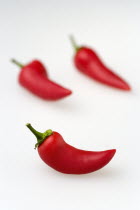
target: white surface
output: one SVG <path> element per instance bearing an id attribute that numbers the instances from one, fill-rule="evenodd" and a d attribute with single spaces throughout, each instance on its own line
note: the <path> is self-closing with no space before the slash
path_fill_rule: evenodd
<path id="1" fill-rule="evenodd" d="M 140 29 L 139 25 L 140 15 L 140 1 L 132 0 L 122 1 L 100 0 L 70 1 L 58 0 L 60 1 L 48 0 L 0 0 L 0 74 L 0 91 L 1 95 L 0 110 L 1 122 L 0 145 L 0 209 L 4 210 L 27 209 L 70 210 L 89 210 L 93 209 L 98 210 L 119 210 L 139 209 L 139 204 L 138 200 L 140 192 L 140 166 L 139 168 L 140 156 L 139 150 L 140 144 L 140 56 Z M 34 149 L 35 138 L 24 125 L 29 122 L 38 130 L 43 131 L 49 128 L 60 132 L 68 143 L 80 148 L 90 150 L 103 150 L 113 148 L 117 148 L 117 152 L 115 158 L 103 169 L 94 173 L 79 176 L 62 174 L 55 171 L 43 163 Z M 86 44 L 95 48 L 107 64 L 126 79 L 133 86 L 133 91 L 129 93 L 119 91 L 106 87 L 94 82 L 77 72 L 72 63 L 73 50 L 68 39 L 68 34 L 74 34 L 76 39 L 79 44 Z M 63 100 L 55 102 L 49 102 L 38 99 L 26 91 L 18 85 L 17 80 L 19 69 L 8 61 L 13 57 L 24 63 L 36 58 L 41 59 L 47 67 L 51 78 L 61 84 L 73 90 L 73 95 Z"/>

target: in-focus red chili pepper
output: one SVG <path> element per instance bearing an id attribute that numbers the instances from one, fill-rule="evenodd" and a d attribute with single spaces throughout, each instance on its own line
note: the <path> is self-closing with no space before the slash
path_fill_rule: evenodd
<path id="1" fill-rule="evenodd" d="M 49 100 L 57 100 L 67 96 L 71 94 L 72 92 L 72 91 L 61 86 L 52 81 L 48 78 L 48 75 L 45 68 L 41 62 L 37 60 L 35 60 L 25 66 L 13 59 L 12 62 L 18 65 L 21 69 L 19 76 L 19 83 L 24 87 L 34 94 L 44 99 Z"/>
<path id="2" fill-rule="evenodd" d="M 79 71 L 90 77 L 95 80 L 107 85 L 112 86 L 112 87 L 124 90 L 128 90 L 127 91 L 131 89 L 129 85 L 121 78 L 113 72 L 107 67 L 104 64 L 96 53 L 95 51 L 94 51 L 90 48 L 84 46 L 80 47 L 78 47 L 74 40 L 72 36 L 71 37 L 71 41 L 76 53 L 74 57 L 74 61 L 75 65 Z"/>
<path id="3" fill-rule="evenodd" d="M 38 147 L 38 152 L 42 160 L 48 165 L 54 169 L 60 172 L 68 174 L 84 174 L 88 173 L 93 172 L 100 169 L 110 162 L 110 161 L 113 157 L 116 151 L 115 149 L 97 152 L 80 150 L 66 143 L 63 138 L 60 134 L 54 131 L 50 130 L 48 130 L 43 133 L 41 133 L 35 130 L 31 125 L 32 124 L 28 124 L 26 125 L 36 137 L 37 139 L 37 143 L 34 148 Z"/>

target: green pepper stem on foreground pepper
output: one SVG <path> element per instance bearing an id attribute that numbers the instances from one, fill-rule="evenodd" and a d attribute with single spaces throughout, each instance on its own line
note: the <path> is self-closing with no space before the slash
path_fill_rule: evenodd
<path id="1" fill-rule="evenodd" d="M 37 139 L 37 143 L 35 146 L 38 150 L 39 155 L 44 162 L 51 167 L 56 170 L 63 173 L 70 174 L 84 174 L 96 171 L 108 164 L 113 157 L 116 151 L 115 149 L 108 150 L 104 151 L 97 151 L 99 152 L 81 150 L 74 147 L 66 143 L 61 135 L 57 132 L 50 130 L 48 130 L 43 133 L 41 133 L 37 131 L 28 123 L 26 126 L 30 129 L 31 132 L 35 135 Z"/>

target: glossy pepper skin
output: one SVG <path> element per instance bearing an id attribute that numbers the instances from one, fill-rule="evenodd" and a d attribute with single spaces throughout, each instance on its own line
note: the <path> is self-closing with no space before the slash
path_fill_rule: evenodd
<path id="1" fill-rule="evenodd" d="M 108 164 L 113 157 L 116 151 L 115 149 L 108 150 L 99 152 L 87 151 L 78 149 L 66 143 L 61 135 L 55 131 L 49 130 L 43 133 L 38 132 L 29 124 L 27 124 L 27 126 L 33 133 L 37 138 L 37 144 L 34 146 L 37 147 L 39 155 L 44 162 L 51 167 L 56 170 L 63 173 L 70 174 L 84 174 L 96 171 Z"/>
<path id="2" fill-rule="evenodd" d="M 73 38 L 74 37 L 71 37 L 71 41 L 76 51 L 74 58 L 74 63 L 77 69 L 81 72 L 93 79 L 106 85 L 123 90 L 128 91 L 131 89 L 127 82 L 124 81 L 121 77 L 117 75 L 104 64 L 95 51 L 94 51 L 90 48 L 84 46 L 82 47 L 78 47 L 75 42 Z"/>
<path id="3" fill-rule="evenodd" d="M 37 60 L 35 60 L 28 64 L 24 66 L 18 62 L 13 59 L 12 62 L 13 62 L 22 68 L 21 69 L 19 76 L 19 83 L 25 88 L 37 96 L 38 96 L 43 99 L 48 100 L 56 100 L 61 99 L 71 94 L 72 92 L 72 91 L 61 86 L 54 82 L 49 79 L 48 74 L 45 68 L 41 62 Z"/>

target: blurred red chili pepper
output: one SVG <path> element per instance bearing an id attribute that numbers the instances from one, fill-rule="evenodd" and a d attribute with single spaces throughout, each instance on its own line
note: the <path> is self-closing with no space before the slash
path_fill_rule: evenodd
<path id="1" fill-rule="evenodd" d="M 45 68 L 41 62 L 37 60 L 32 61 L 32 62 L 25 66 L 13 59 L 12 62 L 18 65 L 21 69 L 21 71 L 19 75 L 19 82 L 20 84 L 31 92 L 40 97 L 47 100 L 57 100 L 67 96 L 71 94 L 72 92 L 72 91 L 61 86 L 52 81 L 48 78 L 48 75 Z"/>
<path id="2" fill-rule="evenodd" d="M 48 130 L 43 133 L 41 133 L 35 130 L 31 125 L 32 124 L 28 124 L 26 125 L 36 137 L 37 139 L 37 143 L 34 148 L 38 147 L 38 152 L 42 160 L 48 165 L 54 169 L 60 172 L 68 174 L 83 174 L 93 172 L 100 169 L 110 162 L 110 161 L 113 157 L 116 151 L 115 149 L 97 152 L 81 150 L 71 146 L 65 142 L 62 136 L 58 133 L 54 131 L 50 130 Z"/>
<path id="3" fill-rule="evenodd" d="M 128 90 L 127 91 L 131 89 L 129 85 L 121 78 L 113 72 L 107 67 L 104 64 L 96 53 L 96 52 L 89 48 L 84 46 L 80 47 L 76 45 L 74 38 L 71 36 L 70 38 L 73 46 L 76 52 L 75 56 L 74 57 L 74 61 L 75 65 L 79 71 L 100 82 L 107 85 L 124 90 Z"/>

